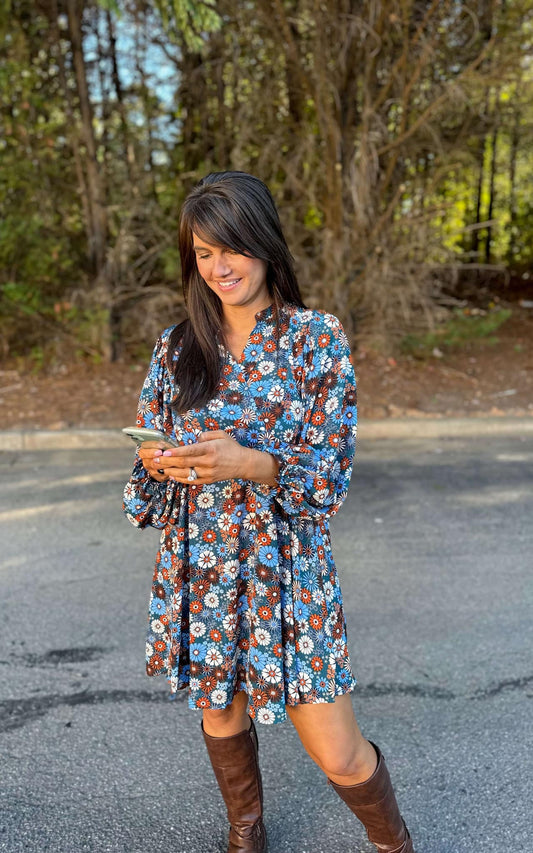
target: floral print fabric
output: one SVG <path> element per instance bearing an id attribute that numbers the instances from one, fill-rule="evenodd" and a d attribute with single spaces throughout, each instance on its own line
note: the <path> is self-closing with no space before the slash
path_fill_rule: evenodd
<path id="1" fill-rule="evenodd" d="M 338 510 L 347 493 L 355 448 L 356 420 L 355 380 L 347 339 L 337 318 L 325 313 L 286 305 L 276 313 L 272 306 L 256 314 L 256 324 L 238 361 L 220 344 L 223 366 L 218 395 L 204 407 L 178 416 L 169 408 L 176 391 L 166 362 L 170 327 L 158 339 L 139 401 L 137 424 L 164 431 L 182 444 L 195 442 L 202 431 L 224 429 L 243 445 L 272 453 L 280 462 L 276 487 L 236 479 L 204 485 L 154 481 L 146 472 L 138 455 L 124 493 L 124 513 L 138 527 L 152 526 L 162 529 L 151 591 L 147 651 L 147 674 L 167 673 L 172 693 L 188 687 L 191 708 L 224 708 L 238 691 L 247 691 L 250 715 L 262 724 L 284 721 L 286 704 L 332 702 L 336 696 L 351 691 L 355 685 L 348 654 L 341 592 L 331 551 L 328 519 Z"/>

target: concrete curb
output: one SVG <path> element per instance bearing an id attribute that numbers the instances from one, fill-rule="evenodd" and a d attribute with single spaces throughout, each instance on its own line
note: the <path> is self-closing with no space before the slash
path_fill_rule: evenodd
<path id="1" fill-rule="evenodd" d="M 484 436 L 510 436 L 519 437 L 533 434 L 533 417 L 477 417 L 473 418 L 400 418 L 380 420 L 360 420 L 357 436 L 362 440 L 397 439 L 433 439 Z M 22 451 L 84 449 L 133 449 L 133 443 L 121 433 L 120 428 L 110 429 L 34 430 L 0 431 L 0 451 Z"/>

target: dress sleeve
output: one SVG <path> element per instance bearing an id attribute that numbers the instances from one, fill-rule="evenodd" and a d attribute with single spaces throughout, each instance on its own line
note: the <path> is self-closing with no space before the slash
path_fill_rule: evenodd
<path id="1" fill-rule="evenodd" d="M 160 528 L 177 521 L 183 488 L 182 484 L 169 480 L 162 482 L 153 479 L 146 470 L 137 451 L 131 476 L 124 490 L 123 509 L 127 517 L 134 526 L 142 528 L 149 526 Z M 166 361 L 168 334 L 163 333 L 155 346 L 150 365 L 140 396 L 137 415 L 137 425 L 159 430 L 173 436 L 174 432 L 170 404 L 172 393 Z"/>
<path id="2" fill-rule="evenodd" d="M 348 342 L 341 324 L 334 316 L 326 314 L 320 315 L 311 324 L 305 345 L 302 388 L 303 426 L 297 443 L 286 443 L 265 433 L 261 442 L 261 449 L 274 455 L 279 462 L 279 474 L 273 497 L 288 514 L 306 519 L 335 515 L 346 496 L 352 471 L 355 450 L 357 414 L 356 399 L 356 381 Z"/>

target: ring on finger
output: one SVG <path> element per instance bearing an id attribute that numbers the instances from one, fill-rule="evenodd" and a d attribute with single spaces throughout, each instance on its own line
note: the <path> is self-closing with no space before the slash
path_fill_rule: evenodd
<path id="1" fill-rule="evenodd" d="M 198 476 L 196 471 L 194 467 L 191 467 L 189 470 L 188 481 L 193 482 L 196 480 Z"/>

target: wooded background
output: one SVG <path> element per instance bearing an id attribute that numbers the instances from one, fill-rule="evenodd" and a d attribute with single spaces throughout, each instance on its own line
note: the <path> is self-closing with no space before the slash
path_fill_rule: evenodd
<path id="1" fill-rule="evenodd" d="M 355 344 L 365 337 L 382 346 L 394 346 L 407 331 L 435 322 L 453 301 L 454 284 L 466 269 L 529 276 L 533 255 L 533 69 L 532 65 L 533 3 L 529 0 L 248 0 L 215 2 L 119 0 L 0 0 L 1 65 L 0 70 L 0 335 L 3 355 L 30 354 L 37 363 L 75 353 L 97 359 L 143 356 L 163 327 L 182 317 L 176 226 L 181 200 L 206 172 L 228 168 L 250 171 L 266 181 L 276 198 L 307 304 L 329 310 L 341 317 Z"/>

